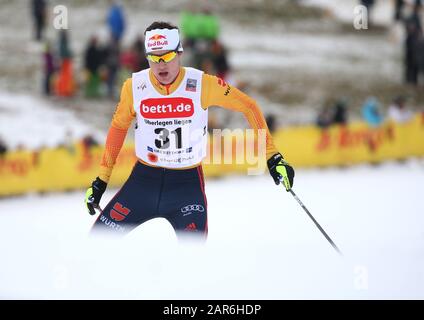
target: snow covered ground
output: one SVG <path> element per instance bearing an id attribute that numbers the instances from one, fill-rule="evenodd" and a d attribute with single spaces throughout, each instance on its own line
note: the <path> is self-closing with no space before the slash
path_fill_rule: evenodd
<path id="1" fill-rule="evenodd" d="M 389 163 L 378 166 L 359 166 L 348 169 L 298 170 L 295 185 L 296 192 L 344 254 L 343 258 L 337 254 L 290 195 L 274 185 L 269 176 L 228 178 L 208 181 L 206 187 L 209 205 L 209 238 L 206 244 L 196 244 L 190 241 L 177 242 L 171 227 L 164 220 L 158 219 L 144 224 L 123 239 L 109 238 L 89 238 L 88 232 L 94 220 L 83 208 L 83 191 L 64 194 L 34 195 L 0 200 L 2 227 L 0 235 L 0 298 L 83 299 L 363 299 L 424 299 L 424 203 L 422 199 L 424 164 L 423 160 L 412 160 L 405 163 Z M 108 190 L 102 202 L 103 207 L 117 190 Z"/>
<path id="2" fill-rule="evenodd" d="M 104 141 L 105 137 L 101 130 L 95 128 L 92 124 L 95 114 L 88 117 L 82 118 L 78 117 L 74 110 L 65 110 L 56 106 L 54 100 L 50 100 L 40 97 L 31 96 L 26 94 L 12 94 L 0 91 L 0 136 L 6 141 L 9 148 L 15 149 L 21 146 L 30 149 L 34 149 L 42 147 L 48 147 L 52 148 L 64 143 L 71 143 L 82 138 L 86 135 L 92 135 L 99 141 Z"/>

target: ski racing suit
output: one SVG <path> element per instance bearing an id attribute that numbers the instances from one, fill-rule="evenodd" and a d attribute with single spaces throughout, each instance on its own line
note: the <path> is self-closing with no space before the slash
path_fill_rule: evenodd
<path id="1" fill-rule="evenodd" d="M 132 122 L 136 118 L 135 141 L 137 161 L 127 181 L 103 210 L 93 226 L 93 230 L 106 229 L 126 234 L 141 224 L 149 220 L 160 217 L 168 220 L 178 235 L 187 233 L 206 236 L 208 231 L 207 214 L 207 203 L 204 179 L 201 162 L 206 153 L 206 140 L 208 108 L 212 106 L 219 106 L 226 109 L 243 113 L 252 129 L 266 129 L 266 153 L 267 159 L 277 152 L 261 110 L 253 99 L 221 79 L 192 68 L 181 67 L 178 75 L 174 82 L 168 85 L 162 85 L 149 69 L 138 72 L 124 82 L 120 99 L 113 116 L 100 166 L 99 178 L 105 182 L 109 181 L 113 168 Z M 189 139 L 184 133 L 187 129 L 197 133 L 198 139 Z"/>

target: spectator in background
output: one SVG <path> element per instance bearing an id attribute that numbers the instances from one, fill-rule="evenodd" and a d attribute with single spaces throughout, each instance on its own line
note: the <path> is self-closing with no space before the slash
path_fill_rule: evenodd
<path id="1" fill-rule="evenodd" d="M 325 105 L 321 112 L 319 113 L 317 118 L 316 123 L 320 128 L 325 129 L 333 124 L 346 125 L 348 121 L 347 106 L 347 102 L 345 98 L 338 99 L 333 105 Z"/>
<path id="2" fill-rule="evenodd" d="M 120 43 L 126 27 L 124 13 L 122 7 L 116 1 L 112 1 L 112 3 L 107 16 L 107 24 L 109 28 L 111 36 L 116 42 Z"/>
<path id="3" fill-rule="evenodd" d="M 6 145 L 6 144 L 0 136 L 0 158 L 4 156 L 5 156 L 6 152 L 7 154 L 8 149 Z"/>
<path id="4" fill-rule="evenodd" d="M 32 0 L 32 13 L 35 30 L 34 34 L 37 41 L 41 41 L 43 37 L 43 31 L 45 27 L 47 14 L 46 13 L 46 1 L 44 0 Z"/>
<path id="5" fill-rule="evenodd" d="M 402 12 L 403 14 L 404 0 L 395 0 L 395 9 L 394 20 L 396 21 L 400 21 L 403 19 Z"/>
<path id="6" fill-rule="evenodd" d="M 369 126 L 373 127 L 377 127 L 381 125 L 383 123 L 384 119 L 379 102 L 375 97 L 369 97 L 365 102 L 362 107 L 362 116 Z"/>
<path id="7" fill-rule="evenodd" d="M 417 47 L 419 43 L 420 37 L 421 32 L 422 34 L 422 25 L 420 15 L 421 4 L 417 2 L 414 7 L 412 15 L 405 20 L 405 24 L 406 34 L 404 54 L 405 58 L 405 79 L 406 83 L 416 85 L 418 84 L 418 73 L 419 69 L 418 64 L 419 56 L 419 52 L 417 52 Z"/>
<path id="8" fill-rule="evenodd" d="M 407 122 L 411 120 L 413 116 L 413 112 L 405 107 L 406 98 L 403 96 L 399 96 L 394 99 L 392 104 L 389 106 L 388 111 L 388 118 L 398 123 L 403 123 Z"/>
<path id="9" fill-rule="evenodd" d="M 368 10 L 368 11 L 371 10 L 374 5 L 375 1 L 373 0 L 360 0 L 361 5 L 365 6 Z"/>
<path id="10" fill-rule="evenodd" d="M 371 15 L 372 9 L 374 5 L 375 0 L 360 0 L 361 5 L 365 6 L 367 8 L 368 16 L 369 25 L 371 26 L 372 25 L 371 20 Z"/>
<path id="11" fill-rule="evenodd" d="M 75 91 L 75 85 L 73 71 L 72 53 L 70 49 L 69 42 L 69 38 L 67 30 L 61 29 L 59 32 L 59 46 L 60 68 L 59 73 L 55 85 L 55 93 L 59 96 L 69 97 L 73 95 Z"/>
<path id="12" fill-rule="evenodd" d="M 132 73 L 140 71 L 149 68 L 147 59 L 146 58 L 144 48 L 144 37 L 136 37 L 136 39 L 132 46 L 128 49 L 123 51 L 120 56 L 121 66 L 128 73 Z"/>
<path id="13" fill-rule="evenodd" d="M 321 111 L 318 115 L 316 122 L 316 125 L 322 129 L 326 129 L 327 128 L 332 124 L 333 120 L 333 116 L 332 109 L 328 106 L 326 105 Z"/>
<path id="14" fill-rule="evenodd" d="M 346 125 L 348 121 L 348 117 L 347 108 L 348 107 L 346 99 L 342 98 L 337 101 L 336 102 L 333 108 L 333 116 L 332 123 L 335 124 Z"/>
<path id="15" fill-rule="evenodd" d="M 217 39 L 220 31 L 218 18 L 214 15 L 208 7 L 202 7 L 200 14 L 193 11 L 183 11 L 181 17 L 182 33 L 185 39 L 185 47 L 191 50 L 192 55 L 191 60 L 191 65 L 195 68 L 201 69 L 203 71 L 209 73 L 213 72 L 213 68 L 212 53 L 211 53 L 213 41 Z"/>
<path id="16" fill-rule="evenodd" d="M 149 65 L 145 54 L 144 41 L 144 36 L 140 35 L 142 36 L 137 37 L 137 38 L 133 45 L 133 48 L 135 52 L 136 56 L 136 67 L 135 72 L 136 72 L 149 68 Z"/>
<path id="17" fill-rule="evenodd" d="M 383 114 L 380 109 L 380 105 L 378 100 L 374 97 L 369 97 L 365 102 L 362 107 L 362 115 L 364 119 L 370 128 L 369 129 L 369 134 L 365 137 L 368 147 L 371 152 L 375 152 L 377 149 L 377 142 L 376 138 L 377 134 L 375 134 L 384 120 Z"/>
<path id="18" fill-rule="evenodd" d="M 218 18 L 214 15 L 208 7 L 203 7 L 199 12 L 195 12 L 196 10 L 187 11 L 183 11 L 181 15 L 181 20 L 182 32 L 186 40 L 190 40 L 195 42 L 198 39 L 207 39 L 212 40 L 218 38 L 220 30 Z"/>
<path id="19" fill-rule="evenodd" d="M 107 87 L 108 97 L 112 99 L 116 98 L 115 92 L 115 88 L 118 74 L 120 66 L 120 46 L 118 41 L 114 38 L 112 38 L 109 43 L 104 52 L 105 56 L 105 64 L 107 72 Z"/>
<path id="20" fill-rule="evenodd" d="M 132 47 L 125 49 L 123 49 L 120 55 L 120 64 L 121 68 L 126 74 L 130 74 L 131 73 L 136 72 L 137 68 L 138 61 L 136 52 L 133 46 Z"/>
<path id="21" fill-rule="evenodd" d="M 212 43 L 212 49 L 211 47 L 212 55 L 212 60 L 214 69 L 217 77 L 218 77 L 226 81 L 228 81 L 228 74 L 230 70 L 229 64 L 228 63 L 227 54 L 226 50 L 222 44 L 222 43 L 215 39 Z"/>
<path id="22" fill-rule="evenodd" d="M 103 56 L 102 51 L 98 45 L 98 40 L 96 36 L 92 36 L 90 40 L 88 45 L 85 51 L 84 60 L 85 68 L 87 72 L 87 80 L 85 90 L 85 95 L 88 97 L 98 97 L 99 95 L 100 77 L 99 70 L 102 64 Z"/>
<path id="23" fill-rule="evenodd" d="M 90 149 L 90 148 L 98 146 L 99 144 L 95 138 L 92 135 L 88 134 L 84 136 L 82 140 L 82 143 L 85 148 Z"/>
<path id="24" fill-rule="evenodd" d="M 59 52 L 59 56 L 61 60 L 64 60 L 72 58 L 72 54 L 69 43 L 69 35 L 67 30 L 62 28 L 59 32 L 58 44 Z"/>
<path id="25" fill-rule="evenodd" d="M 421 16 L 422 4 L 422 0 L 415 0 L 413 5 L 411 6 L 413 7 L 412 12 L 409 18 L 417 27 L 417 29 L 422 29 L 423 25 L 422 26 Z"/>
<path id="26" fill-rule="evenodd" d="M 271 134 L 275 132 L 277 128 L 276 122 L 276 118 L 274 114 L 270 114 L 266 116 L 265 120 L 269 129 L 269 130 Z"/>
<path id="27" fill-rule="evenodd" d="M 51 89 L 52 79 L 55 71 L 54 56 L 51 46 L 49 42 L 46 42 L 43 54 L 43 62 L 44 66 L 43 71 L 44 75 L 43 86 L 43 93 L 47 96 L 51 95 Z"/>
<path id="28" fill-rule="evenodd" d="M 421 77 L 421 81 L 424 85 L 424 34 L 422 30 L 419 30 L 419 32 L 417 40 L 415 47 L 415 53 L 417 64 L 417 83 L 419 84 L 420 83 L 420 79 Z"/>

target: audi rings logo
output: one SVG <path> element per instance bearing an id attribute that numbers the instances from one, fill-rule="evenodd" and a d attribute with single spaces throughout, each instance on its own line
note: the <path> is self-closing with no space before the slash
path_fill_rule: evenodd
<path id="1" fill-rule="evenodd" d="M 181 212 L 184 213 L 196 211 L 200 212 L 204 212 L 205 210 L 203 206 L 201 205 L 188 205 L 182 208 L 181 207 Z"/>

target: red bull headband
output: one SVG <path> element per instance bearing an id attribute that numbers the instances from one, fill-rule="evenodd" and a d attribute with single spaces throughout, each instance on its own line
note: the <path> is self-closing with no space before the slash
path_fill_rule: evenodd
<path id="1" fill-rule="evenodd" d="M 147 31 L 145 37 L 145 49 L 146 53 L 152 53 L 156 51 L 164 50 L 169 51 L 175 51 L 184 52 L 180 41 L 179 33 L 177 29 L 154 29 L 156 30 Z"/>

